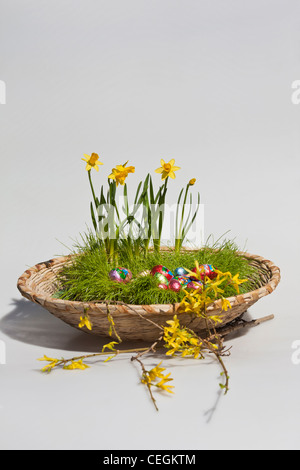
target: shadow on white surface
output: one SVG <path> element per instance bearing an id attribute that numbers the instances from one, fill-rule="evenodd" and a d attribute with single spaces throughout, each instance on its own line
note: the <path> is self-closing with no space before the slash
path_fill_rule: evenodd
<path id="1" fill-rule="evenodd" d="M 41 307 L 25 299 L 13 299 L 11 303 L 12 307 L 11 311 L 0 320 L 0 331 L 12 339 L 22 342 L 43 347 L 71 351 L 98 352 L 102 350 L 103 345 L 107 344 L 111 340 L 108 338 L 96 336 L 76 329 L 65 323 Z M 125 342 L 121 344 L 120 349 L 124 349 L 147 346 L 148 344 L 136 341 L 131 343 Z"/>

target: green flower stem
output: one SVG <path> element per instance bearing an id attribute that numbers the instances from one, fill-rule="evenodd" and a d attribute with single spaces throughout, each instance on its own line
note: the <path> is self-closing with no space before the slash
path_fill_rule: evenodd
<path id="1" fill-rule="evenodd" d="M 181 247 L 182 243 L 182 228 L 184 217 L 185 210 L 185 206 L 189 190 L 190 186 L 189 182 L 186 187 L 181 216 L 179 227 L 179 230 L 177 230 L 177 226 L 176 225 L 177 234 L 176 232 L 175 247 L 175 252 L 177 252 L 178 253 Z M 178 199 L 178 203 L 177 210 L 178 210 L 182 192 L 181 192 L 179 197 Z M 176 223 L 177 225 L 177 221 L 176 219 Z"/>
<path id="2" fill-rule="evenodd" d="M 92 183 L 91 174 L 91 170 L 88 170 L 88 176 L 91 189 L 94 201 L 96 207 L 96 211 L 97 209 L 99 204 L 97 204 L 98 202 L 98 200 L 95 194 L 94 188 Z"/>
<path id="3" fill-rule="evenodd" d="M 161 244 L 161 239 L 163 226 L 164 218 L 164 206 L 166 198 L 167 189 L 168 177 L 165 180 L 164 185 L 159 189 L 160 195 L 158 201 L 159 218 L 158 219 L 158 238 L 153 240 L 154 249 L 155 253 L 159 253 Z M 159 209 L 162 207 L 162 210 Z"/>

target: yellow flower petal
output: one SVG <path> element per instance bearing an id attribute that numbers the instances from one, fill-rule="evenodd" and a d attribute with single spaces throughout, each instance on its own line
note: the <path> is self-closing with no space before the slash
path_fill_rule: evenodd
<path id="1" fill-rule="evenodd" d="M 161 161 L 161 167 L 156 169 L 155 172 L 161 174 L 163 174 L 162 175 L 161 179 L 164 180 L 169 177 L 170 177 L 173 179 L 175 179 L 175 173 L 173 173 L 181 168 L 174 165 L 175 161 L 175 159 L 171 159 L 167 164 L 162 158 Z"/>
<path id="2" fill-rule="evenodd" d="M 87 162 L 86 169 L 86 171 L 90 171 L 92 169 L 90 168 L 95 168 L 98 172 L 99 170 L 98 165 L 103 165 L 103 163 L 99 161 L 99 155 L 95 153 L 92 153 L 91 156 L 84 154 L 84 157 L 86 157 L 81 159 L 86 162 Z"/>
<path id="3" fill-rule="evenodd" d="M 107 178 L 111 179 L 115 179 L 116 183 L 118 187 L 118 184 L 124 185 L 127 177 L 129 173 L 134 173 L 136 168 L 132 166 L 126 167 L 128 161 L 123 165 L 116 165 L 116 167 L 112 169 L 111 175 Z"/>

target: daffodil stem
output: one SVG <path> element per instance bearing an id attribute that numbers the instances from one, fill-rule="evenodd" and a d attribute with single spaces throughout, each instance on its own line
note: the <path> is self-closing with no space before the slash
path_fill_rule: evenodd
<path id="1" fill-rule="evenodd" d="M 88 170 L 88 176 L 91 189 L 95 206 L 96 211 L 98 215 L 98 225 L 99 223 L 99 219 L 98 208 L 99 204 L 95 194 L 94 188 L 92 183 L 91 174 L 91 170 Z M 96 222 L 95 228 L 97 231 L 97 226 L 99 230 L 99 228 Z"/>
<path id="2" fill-rule="evenodd" d="M 91 170 L 88 171 L 88 176 L 91 189 L 92 193 L 96 208 L 97 210 L 97 201 L 93 186 L 91 176 Z"/>
<path id="3" fill-rule="evenodd" d="M 186 187 L 186 189 L 183 204 L 179 228 L 177 232 L 177 237 L 175 241 L 175 251 L 178 252 L 179 252 L 180 249 L 183 241 L 183 237 L 182 228 L 184 219 L 185 207 L 186 202 L 188 194 L 189 188 L 190 188 L 190 184 L 188 183 Z"/>
<path id="4" fill-rule="evenodd" d="M 165 202 L 167 190 L 168 176 L 165 180 L 165 181 L 163 186 L 161 186 L 162 190 L 160 188 L 161 194 L 158 201 L 159 208 L 158 227 L 158 238 L 154 239 L 153 240 L 154 249 L 155 253 L 159 253 L 161 244 L 161 239 L 163 227 L 165 204 Z"/>

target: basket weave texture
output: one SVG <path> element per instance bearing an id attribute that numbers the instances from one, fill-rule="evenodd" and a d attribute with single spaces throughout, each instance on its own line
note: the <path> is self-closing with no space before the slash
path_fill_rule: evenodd
<path id="1" fill-rule="evenodd" d="M 174 313 L 178 315 L 181 325 L 191 328 L 198 334 L 204 334 L 206 325 L 204 320 L 191 314 L 178 312 L 179 304 L 132 305 L 120 303 L 110 304 L 103 302 L 90 302 L 70 301 L 53 298 L 53 295 L 57 288 L 57 273 L 67 264 L 72 262 L 72 255 L 53 259 L 35 265 L 24 272 L 18 280 L 17 286 L 21 294 L 31 301 L 40 305 L 55 316 L 71 326 L 98 336 L 108 336 L 109 326 L 108 313 L 112 316 L 115 323 L 115 329 L 122 340 L 134 340 L 155 341 L 159 336 L 161 331 L 154 323 L 165 326 L 167 321 L 173 319 Z M 216 300 L 207 309 L 208 315 L 219 315 L 222 322 L 217 326 L 220 328 L 238 318 L 250 307 L 263 297 L 273 292 L 280 281 L 280 269 L 274 263 L 259 256 L 243 252 L 238 254 L 249 259 L 251 264 L 256 267 L 259 275 L 259 280 L 255 282 L 254 290 L 228 298 L 232 308 L 227 311 L 222 311 L 220 300 Z M 80 329 L 78 325 L 81 317 L 87 311 L 93 326 L 91 331 L 85 328 Z"/>

